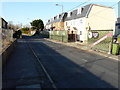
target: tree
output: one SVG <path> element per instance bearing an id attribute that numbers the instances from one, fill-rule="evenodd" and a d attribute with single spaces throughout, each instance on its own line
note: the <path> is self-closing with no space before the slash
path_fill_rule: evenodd
<path id="1" fill-rule="evenodd" d="M 13 29 L 14 28 L 13 21 L 9 21 L 8 23 L 8 27 L 9 29 Z"/>
<path id="2" fill-rule="evenodd" d="M 23 27 L 25 28 L 21 28 L 21 29 L 23 33 L 28 34 L 30 31 L 31 30 L 27 27 Z"/>
<path id="3" fill-rule="evenodd" d="M 27 27 L 22 28 L 21 30 L 25 31 L 29 31 L 29 28 Z"/>
<path id="4" fill-rule="evenodd" d="M 39 34 L 40 31 L 43 31 L 44 27 L 44 24 L 42 20 L 40 19 L 36 19 L 38 20 L 35 20 L 30 23 L 32 27 L 32 29 L 36 29 L 36 31 L 37 29 L 36 34 Z"/>
<path id="5" fill-rule="evenodd" d="M 16 30 L 20 28 L 20 26 L 21 25 L 17 24 L 15 26 L 14 24 L 13 30 Z"/>
<path id="6" fill-rule="evenodd" d="M 15 24 L 17 25 L 13 24 L 13 21 L 9 21 L 8 24 L 8 29 L 11 29 L 15 31 L 16 30 L 20 28 L 22 24 Z"/>

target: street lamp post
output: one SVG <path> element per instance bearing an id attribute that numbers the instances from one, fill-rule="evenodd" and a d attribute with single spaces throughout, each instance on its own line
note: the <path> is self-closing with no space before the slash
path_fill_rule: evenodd
<path id="1" fill-rule="evenodd" d="M 63 5 L 57 4 L 55 5 L 57 6 L 61 6 L 62 8 L 62 14 L 63 12 Z"/>

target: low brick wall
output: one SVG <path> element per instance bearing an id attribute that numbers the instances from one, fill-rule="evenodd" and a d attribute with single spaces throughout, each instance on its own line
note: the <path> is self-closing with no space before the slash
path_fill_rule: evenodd
<path id="1" fill-rule="evenodd" d="M 2 67 L 4 67 L 7 62 L 7 60 L 10 56 L 15 48 L 17 44 L 17 40 L 15 40 L 12 44 L 5 49 L 0 56 L 0 57 L 2 60 Z"/>

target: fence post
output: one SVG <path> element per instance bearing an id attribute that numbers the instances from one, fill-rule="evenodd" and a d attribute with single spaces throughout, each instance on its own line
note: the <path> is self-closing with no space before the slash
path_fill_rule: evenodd
<path id="1" fill-rule="evenodd" d="M 64 36 L 62 34 L 62 43 L 63 41 Z"/>
<path id="2" fill-rule="evenodd" d="M 111 54 L 112 52 L 112 46 L 113 42 L 112 44 L 113 40 L 113 38 L 109 44 L 109 50 L 108 54 Z"/>

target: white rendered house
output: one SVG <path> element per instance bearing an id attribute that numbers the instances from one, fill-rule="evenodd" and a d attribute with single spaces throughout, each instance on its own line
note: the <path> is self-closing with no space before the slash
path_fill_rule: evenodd
<path id="1" fill-rule="evenodd" d="M 65 20 L 64 25 L 65 30 L 73 31 L 77 30 L 76 31 L 77 40 L 79 40 L 83 42 L 87 42 L 88 36 L 88 30 L 115 30 L 115 19 L 116 21 L 115 13 L 113 8 L 99 5 L 94 4 L 91 4 L 84 6 L 70 12 L 69 11 Z"/>

